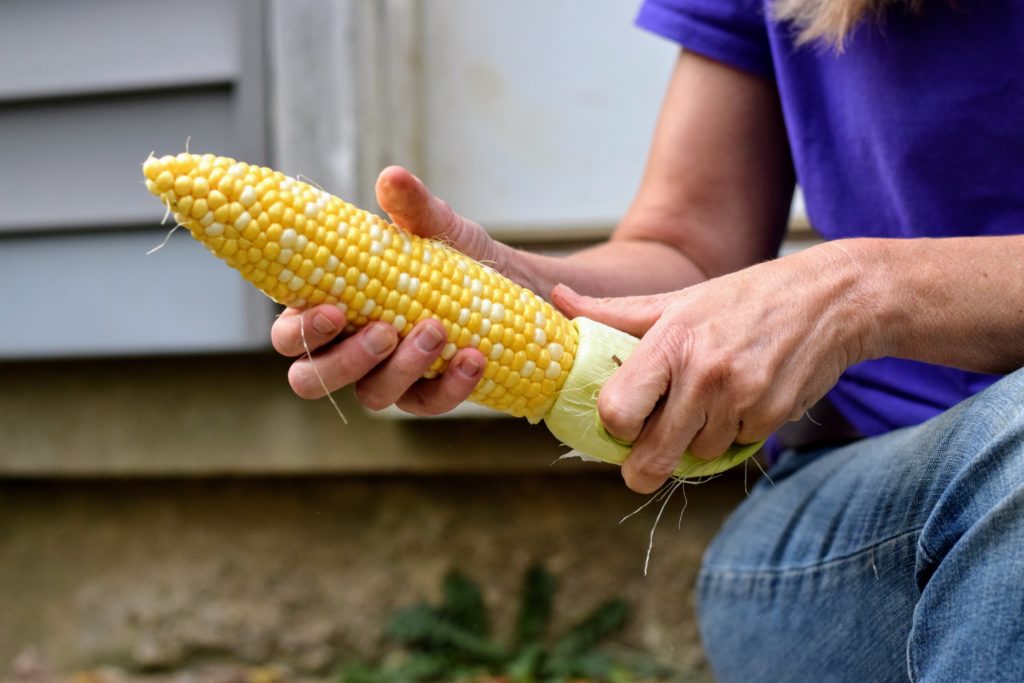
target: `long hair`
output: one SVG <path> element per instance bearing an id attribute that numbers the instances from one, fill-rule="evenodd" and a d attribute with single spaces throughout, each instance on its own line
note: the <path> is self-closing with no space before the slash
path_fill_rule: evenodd
<path id="1" fill-rule="evenodd" d="M 924 0 L 775 0 L 773 6 L 773 18 L 779 21 L 791 21 L 798 30 L 797 43 L 801 44 L 821 40 L 841 53 L 845 41 L 854 27 L 861 21 L 869 17 L 879 18 L 886 9 L 893 6 L 898 6 L 913 12 L 920 11 Z"/>

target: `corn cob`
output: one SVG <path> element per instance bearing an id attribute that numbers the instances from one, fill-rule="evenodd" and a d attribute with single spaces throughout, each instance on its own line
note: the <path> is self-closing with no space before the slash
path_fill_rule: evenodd
<path id="1" fill-rule="evenodd" d="M 622 463 L 630 448 L 606 435 L 597 417 L 596 398 L 599 385 L 632 350 L 637 339 L 585 319 L 569 320 L 541 297 L 439 241 L 419 238 L 318 188 L 266 168 L 224 157 L 186 153 L 148 158 L 142 167 L 147 189 L 163 201 L 180 225 L 277 303 L 299 309 L 320 304 L 333 304 L 343 311 L 352 330 L 377 320 L 392 324 L 402 338 L 426 317 L 440 320 L 447 332 L 447 343 L 426 376 L 431 378 L 443 372 L 459 348 L 475 347 L 488 359 L 483 376 L 469 399 L 481 404 L 535 422 L 544 419 L 553 433 L 570 446 L 598 459 Z M 756 451 L 756 447 L 737 447 L 711 464 L 685 455 L 677 475 L 697 476 L 724 469 Z M 581 353 L 587 360 L 575 362 Z"/>

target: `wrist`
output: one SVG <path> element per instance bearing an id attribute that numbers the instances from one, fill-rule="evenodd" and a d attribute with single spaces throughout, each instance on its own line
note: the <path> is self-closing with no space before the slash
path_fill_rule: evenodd
<path id="1" fill-rule="evenodd" d="M 853 238 L 827 242 L 817 247 L 823 260 L 819 265 L 819 272 L 832 272 L 840 286 L 834 298 L 839 322 L 846 330 L 844 340 L 850 365 L 864 361 L 892 355 L 893 335 L 900 310 L 892 304 L 892 283 L 893 273 L 890 240 L 867 238 Z"/>
<path id="2" fill-rule="evenodd" d="M 557 265 L 561 259 L 503 245 L 505 252 L 505 274 L 518 283 L 542 297 L 545 301 L 550 301 L 551 291 L 559 281 L 557 274 L 559 270 Z"/>

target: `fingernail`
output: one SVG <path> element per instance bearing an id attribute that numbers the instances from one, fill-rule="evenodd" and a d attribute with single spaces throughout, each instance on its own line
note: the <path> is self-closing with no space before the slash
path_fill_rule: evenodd
<path id="1" fill-rule="evenodd" d="M 386 330 L 384 325 L 373 325 L 366 330 L 364 337 L 364 343 L 367 350 L 374 355 L 381 355 L 390 349 L 392 345 L 392 339 L 390 334 Z"/>
<path id="2" fill-rule="evenodd" d="M 445 339 L 444 335 L 434 326 L 424 327 L 416 339 L 416 345 L 421 351 L 429 353 L 437 350 Z"/>
<path id="3" fill-rule="evenodd" d="M 462 362 L 459 367 L 459 371 L 466 377 L 470 379 L 474 378 L 479 375 L 482 370 L 482 365 L 475 359 L 471 358 Z"/>
<path id="4" fill-rule="evenodd" d="M 326 315 L 319 313 L 313 317 L 312 326 L 316 332 L 326 335 L 333 334 L 338 331 L 337 326 Z"/>

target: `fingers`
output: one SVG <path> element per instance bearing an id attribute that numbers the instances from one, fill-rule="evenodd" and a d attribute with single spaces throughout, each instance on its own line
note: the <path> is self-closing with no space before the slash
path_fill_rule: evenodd
<path id="1" fill-rule="evenodd" d="M 324 388 L 332 392 L 355 382 L 370 372 L 394 350 L 398 341 L 397 331 L 391 325 L 383 323 L 373 323 L 312 359 L 303 356 L 292 364 L 288 374 L 289 382 L 294 392 L 305 399 L 319 398 L 325 395 Z"/>
<path id="2" fill-rule="evenodd" d="M 389 215 L 394 223 L 419 235 L 430 237 L 451 232 L 458 216 L 448 206 L 433 196 L 422 182 L 408 170 L 397 166 L 391 166 L 383 170 L 378 177 L 375 189 L 378 203 Z"/>
<path id="3" fill-rule="evenodd" d="M 664 345 L 663 332 L 656 327 L 643 338 L 635 351 L 602 387 L 598 396 L 598 411 L 602 424 L 611 435 L 633 445 L 630 455 L 622 465 L 622 475 L 628 487 L 640 493 L 648 493 L 660 487 L 675 468 L 683 449 L 700 427 L 700 423 L 692 424 L 693 415 L 680 409 L 678 376 L 673 370 L 676 360 L 682 358 L 681 351 Z"/>
<path id="4" fill-rule="evenodd" d="M 641 356 L 632 364 L 627 363 L 607 381 L 600 391 L 597 404 L 601 423 L 609 434 L 619 440 L 628 443 L 635 442 L 642 430 L 647 416 L 651 414 L 669 386 L 670 379 L 665 369 Z"/>
<path id="5" fill-rule="evenodd" d="M 731 413 L 725 406 L 716 405 L 709 412 L 707 421 L 700 430 L 694 436 L 687 449 L 694 456 L 703 460 L 712 460 L 722 455 L 736 440 L 740 427 L 739 420 L 732 417 Z"/>
<path id="6" fill-rule="evenodd" d="M 654 328 L 650 334 L 642 338 L 634 352 L 604 384 L 599 393 L 597 402 L 600 419 L 606 430 L 613 436 L 625 442 L 634 442 L 639 436 L 644 427 L 644 422 L 669 391 L 678 372 L 675 367 L 684 358 L 686 341 L 677 338 L 671 329 Z"/>
<path id="7" fill-rule="evenodd" d="M 472 348 L 460 350 L 450 361 L 444 373 L 434 380 L 421 379 L 440 354 L 447 340 L 445 328 L 439 321 L 430 319 L 420 322 L 389 358 L 356 384 L 356 395 L 365 406 L 377 411 L 393 404 L 405 411 L 417 415 L 435 415 L 450 411 L 468 398 L 482 377 L 487 362 L 482 353 Z"/>
<path id="8" fill-rule="evenodd" d="M 310 351 L 315 350 L 334 339 L 346 324 L 345 314 L 335 306 L 323 305 L 303 311 L 288 308 L 277 318 L 271 329 L 271 339 L 273 347 L 282 355 L 293 357 L 305 354 L 307 344 Z M 305 345 L 302 341 L 305 336 Z"/>
<path id="9" fill-rule="evenodd" d="M 648 419 L 646 427 L 634 444 L 630 454 L 622 465 L 621 472 L 627 487 L 639 493 L 651 493 L 662 486 L 678 465 L 686 444 L 690 441 L 701 426 L 702 416 L 693 413 L 680 411 L 671 390 L 670 396 Z"/>
<path id="10" fill-rule="evenodd" d="M 464 349 L 454 356 L 446 371 L 436 379 L 419 381 L 412 385 L 395 403 L 401 409 L 412 414 L 426 416 L 448 412 L 467 399 L 481 379 L 486 363 L 485 356 L 475 349 Z"/>
<path id="11" fill-rule="evenodd" d="M 324 386 L 329 393 L 354 383 L 357 398 L 370 410 L 380 410 L 394 404 L 404 410 L 420 415 L 434 415 L 449 411 L 467 398 L 481 378 L 487 360 L 476 349 L 464 349 L 454 356 L 444 374 L 437 379 L 428 381 L 421 379 L 440 354 L 446 341 L 445 329 L 438 320 L 428 319 L 418 324 L 401 343 L 393 326 L 382 323 L 372 324 L 313 358 L 300 357 L 292 365 L 287 376 L 294 392 L 304 398 L 320 398 L 325 394 Z"/>
<path id="12" fill-rule="evenodd" d="M 736 421 L 727 407 L 713 400 L 709 403 L 700 396 L 701 392 L 685 378 L 676 376 L 665 397 L 647 419 L 640 434 L 633 444 L 631 452 L 622 467 L 622 475 L 629 488 L 641 493 L 656 491 L 672 474 L 686 450 L 700 459 L 711 460 L 723 454 L 734 441 L 738 430 Z"/>
<path id="13" fill-rule="evenodd" d="M 642 493 L 654 491 L 664 483 L 679 461 L 683 444 L 688 443 L 701 425 L 688 423 L 686 414 L 678 411 L 678 399 L 673 378 L 673 368 L 684 356 L 685 340 L 667 330 L 653 330 L 669 299 L 661 295 L 600 299 L 582 296 L 562 284 L 552 291 L 553 302 L 571 317 L 584 316 L 641 337 L 640 344 L 618 371 L 603 385 L 598 397 L 598 410 L 601 422 L 610 435 L 622 441 L 633 444 L 631 454 L 623 464 L 622 474 L 629 488 Z"/>
<path id="14" fill-rule="evenodd" d="M 671 297 L 664 295 L 654 295 L 613 298 L 594 298 L 580 295 L 564 284 L 559 284 L 552 290 L 552 299 L 556 306 L 570 317 L 584 316 L 639 337 L 645 334 L 661 316 Z"/>
<path id="15" fill-rule="evenodd" d="M 462 252 L 478 260 L 492 262 L 501 262 L 498 244 L 490 238 L 484 229 L 477 224 L 458 215 L 447 203 L 433 195 L 419 179 L 403 167 L 392 166 L 383 170 L 377 179 L 376 190 L 378 202 L 395 224 L 418 235 L 426 237 L 443 237 Z"/>
<path id="16" fill-rule="evenodd" d="M 712 459 L 724 453 L 736 438 L 740 425 L 730 400 L 731 394 L 717 379 L 720 373 L 712 367 L 701 366 L 700 358 L 694 363 L 696 341 L 689 328 L 673 320 L 665 320 L 654 325 L 622 367 L 603 385 L 598 397 L 598 409 L 602 423 L 610 434 L 632 444 L 631 454 L 623 464 L 622 475 L 631 489 L 644 493 L 655 490 L 663 484 L 677 466 L 684 451 L 688 450 L 698 458 Z"/>

